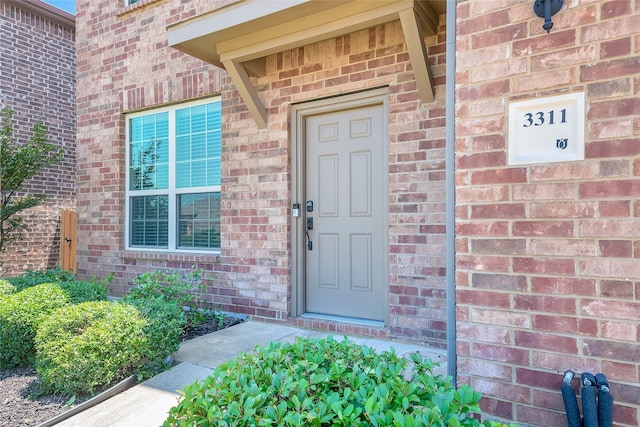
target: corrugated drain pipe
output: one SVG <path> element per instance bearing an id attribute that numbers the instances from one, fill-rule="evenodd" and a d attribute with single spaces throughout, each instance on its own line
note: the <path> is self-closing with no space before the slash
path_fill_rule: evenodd
<path id="1" fill-rule="evenodd" d="M 446 329 L 447 337 L 447 374 L 453 377 L 453 386 L 457 387 L 456 322 L 456 295 L 455 272 L 455 97 L 456 47 L 456 0 L 447 0 L 446 11 L 446 104 L 445 108 L 446 114 L 446 143 L 445 162 L 446 166 L 445 177 L 446 199 L 446 242 L 445 246 L 446 254 L 446 289 L 447 325 Z"/>

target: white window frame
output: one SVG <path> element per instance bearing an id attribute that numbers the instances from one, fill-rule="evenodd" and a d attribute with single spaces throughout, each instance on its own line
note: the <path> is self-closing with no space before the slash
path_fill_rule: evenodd
<path id="1" fill-rule="evenodd" d="M 135 251 L 169 253 L 196 253 L 219 254 L 221 248 L 179 248 L 177 244 L 178 240 L 177 201 L 178 195 L 185 194 L 212 193 L 221 193 L 221 185 L 180 188 L 176 187 L 176 127 L 175 112 L 178 110 L 222 101 L 220 95 L 209 98 L 186 102 L 163 107 L 125 114 L 125 149 L 126 153 L 125 160 L 125 245 L 126 250 Z M 138 190 L 130 190 L 130 120 L 135 118 L 164 112 L 168 112 L 169 158 L 169 183 L 167 189 Z M 138 246 L 131 246 L 130 237 L 130 212 L 131 197 L 153 195 L 168 195 L 168 248 Z"/>

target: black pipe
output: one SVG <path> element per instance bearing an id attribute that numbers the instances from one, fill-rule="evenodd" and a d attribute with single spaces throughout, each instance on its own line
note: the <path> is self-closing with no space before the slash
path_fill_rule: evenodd
<path id="1" fill-rule="evenodd" d="M 611 395 L 608 382 L 604 374 L 598 373 L 595 377 L 596 384 L 598 389 L 598 417 L 599 427 L 612 427 L 613 421 L 613 396 Z"/>
<path id="2" fill-rule="evenodd" d="M 564 403 L 568 423 L 568 427 L 582 427 L 581 419 L 575 391 L 571 385 L 571 381 L 575 375 L 573 371 L 569 370 L 564 373 L 563 383 L 561 387 L 561 391 Z"/>
<path id="3" fill-rule="evenodd" d="M 581 377 L 582 382 L 581 393 L 583 416 L 583 423 L 584 427 L 598 427 L 597 393 L 595 377 L 590 373 L 583 373 Z"/>

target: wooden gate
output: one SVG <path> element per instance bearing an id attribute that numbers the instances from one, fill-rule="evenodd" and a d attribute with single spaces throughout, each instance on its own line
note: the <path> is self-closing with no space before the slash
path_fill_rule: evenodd
<path id="1" fill-rule="evenodd" d="M 60 249 L 60 266 L 62 270 L 71 271 L 75 274 L 76 272 L 76 252 L 77 248 L 76 237 L 76 219 L 77 213 L 73 210 L 63 210 L 61 218 Z"/>

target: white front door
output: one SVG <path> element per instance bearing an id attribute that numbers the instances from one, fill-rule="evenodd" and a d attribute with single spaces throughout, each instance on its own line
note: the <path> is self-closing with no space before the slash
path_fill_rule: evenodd
<path id="1" fill-rule="evenodd" d="M 363 107 L 306 116 L 304 131 L 306 159 L 305 172 L 305 203 L 302 207 L 307 238 L 305 280 L 305 312 L 375 320 L 385 320 L 385 294 L 387 287 L 386 191 L 387 170 L 385 110 L 382 103 Z"/>

